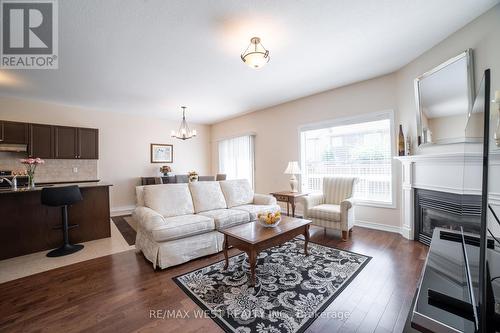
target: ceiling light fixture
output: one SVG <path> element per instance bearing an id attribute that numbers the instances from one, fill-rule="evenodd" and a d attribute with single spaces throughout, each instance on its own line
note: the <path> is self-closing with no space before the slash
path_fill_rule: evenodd
<path id="1" fill-rule="evenodd" d="M 268 50 L 264 48 L 259 37 L 254 37 L 250 39 L 250 44 L 241 56 L 242 61 L 246 64 L 252 68 L 257 69 L 261 68 L 268 63 L 270 59 Z"/>
<path id="2" fill-rule="evenodd" d="M 183 114 L 183 116 L 181 124 L 178 130 L 179 131 L 172 130 L 171 133 L 171 137 L 183 140 L 186 140 L 196 136 L 198 131 L 194 130 L 196 129 L 190 130 L 185 117 L 185 111 L 186 107 L 185 106 L 181 106 Z"/>

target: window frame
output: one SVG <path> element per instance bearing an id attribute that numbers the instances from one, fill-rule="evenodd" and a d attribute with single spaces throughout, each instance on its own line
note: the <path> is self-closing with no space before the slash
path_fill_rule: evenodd
<path id="1" fill-rule="evenodd" d="M 298 154 L 302 171 L 305 166 L 305 158 L 302 146 L 302 133 L 306 131 L 322 129 L 331 127 L 335 127 L 382 120 L 390 119 L 391 156 L 395 156 L 396 152 L 396 129 L 394 123 L 394 110 L 391 109 L 387 110 L 369 113 L 346 117 L 331 119 L 313 123 L 305 124 L 298 127 Z M 397 205 L 396 188 L 397 176 L 395 170 L 394 159 L 391 158 L 391 203 L 360 199 L 355 200 L 356 205 L 370 207 L 374 207 L 396 209 Z M 302 191 L 302 177 L 300 174 L 299 191 Z"/>

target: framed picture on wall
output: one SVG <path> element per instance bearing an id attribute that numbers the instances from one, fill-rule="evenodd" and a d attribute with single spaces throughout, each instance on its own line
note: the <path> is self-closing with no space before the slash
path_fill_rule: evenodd
<path id="1" fill-rule="evenodd" d="M 151 144 L 151 163 L 173 163 L 173 145 L 169 144 Z"/>

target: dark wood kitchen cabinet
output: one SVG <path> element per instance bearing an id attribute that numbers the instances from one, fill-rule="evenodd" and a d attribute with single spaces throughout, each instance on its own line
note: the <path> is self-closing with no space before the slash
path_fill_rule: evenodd
<path id="1" fill-rule="evenodd" d="M 28 144 L 28 150 L 27 155 L 34 158 L 38 157 L 46 159 L 99 159 L 99 129 L 74 127 L 45 124 L 36 124 L 6 121 L 0 120 L 0 143 L 17 144 Z"/>
<path id="2" fill-rule="evenodd" d="M 54 143 L 53 126 L 49 125 L 37 124 L 29 124 L 29 140 L 28 151 L 29 157 L 38 157 L 47 159 L 54 158 Z"/>
<path id="3" fill-rule="evenodd" d="M 59 159 L 77 159 L 78 157 L 77 143 L 78 135 L 78 128 L 73 127 L 59 126 L 54 126 L 54 152 L 55 150 L 54 158 Z"/>
<path id="4" fill-rule="evenodd" d="M 13 144 L 28 144 L 28 125 L 27 123 L 0 121 L 0 143 Z"/>
<path id="5" fill-rule="evenodd" d="M 82 159 L 98 159 L 98 129 L 84 128 L 78 128 L 77 135 L 77 144 L 78 148 L 77 151 L 78 153 L 77 158 Z"/>
<path id="6" fill-rule="evenodd" d="M 89 128 L 80 128 L 60 126 L 54 126 L 54 149 L 55 153 L 54 158 L 59 159 L 98 159 L 98 130 Z"/>

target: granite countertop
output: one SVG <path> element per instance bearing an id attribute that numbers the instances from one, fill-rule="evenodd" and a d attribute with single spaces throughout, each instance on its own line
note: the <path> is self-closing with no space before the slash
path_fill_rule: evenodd
<path id="1" fill-rule="evenodd" d="M 81 188 L 96 187 L 108 186 L 112 186 L 112 184 L 107 182 L 99 181 L 94 182 L 83 182 L 65 183 L 43 184 L 38 185 L 34 188 L 29 188 L 22 186 L 18 187 L 16 191 L 10 188 L 0 188 L 0 195 L 6 193 L 19 193 L 30 192 L 41 191 L 42 188 L 47 187 L 61 187 L 73 185 L 77 185 Z"/>

